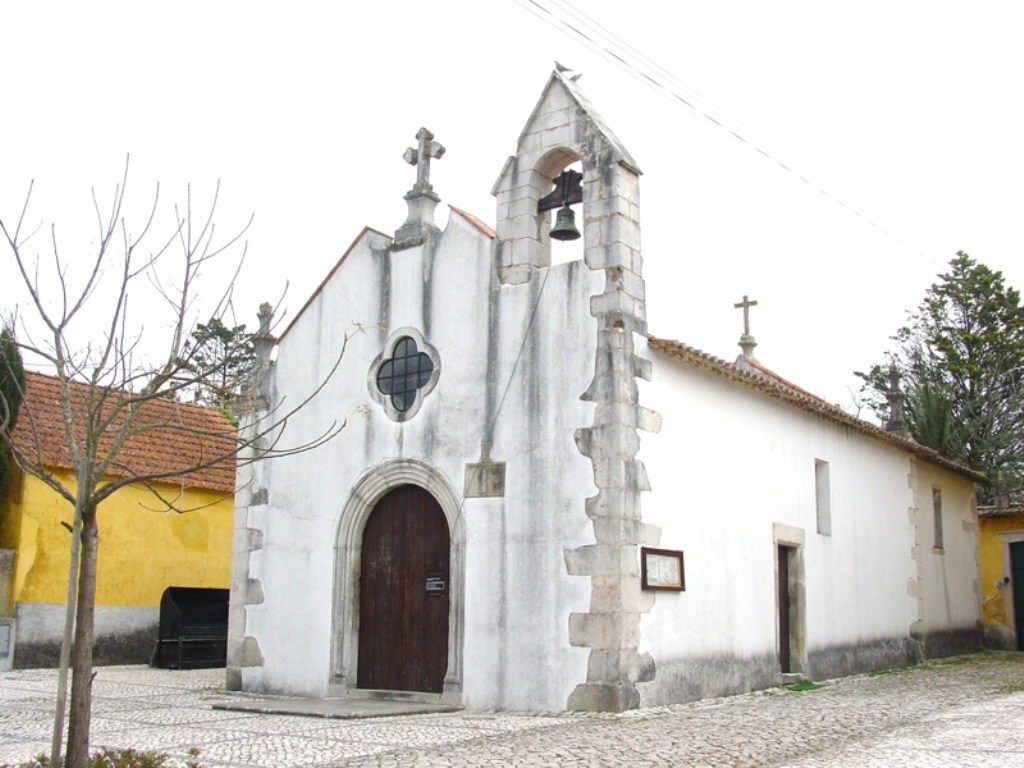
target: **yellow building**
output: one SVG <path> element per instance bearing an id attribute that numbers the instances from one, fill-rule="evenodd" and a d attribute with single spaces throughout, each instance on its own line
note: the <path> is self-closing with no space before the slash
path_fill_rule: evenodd
<path id="1" fill-rule="evenodd" d="M 153 486 L 160 494 L 188 512 L 169 512 L 149 488 L 129 484 L 100 504 L 98 516 L 100 538 L 96 598 L 96 663 L 136 663 L 149 661 L 155 646 L 161 596 L 168 586 L 229 588 L 234 484 L 234 468 L 206 469 Z M 17 472 L 0 501 L 0 620 L 7 628 L 9 653 L 5 665 L 23 668 L 56 664 L 63 627 L 67 592 L 73 506 L 38 478 Z M 232 434 L 233 428 L 222 414 L 194 405 L 158 400 L 147 403 L 140 416 L 148 422 L 181 425 L 181 429 L 158 429 L 128 441 L 120 453 L 128 464 L 122 477 L 193 465 L 199 456 L 230 450 L 231 442 L 210 433 Z M 75 483 L 63 437 L 57 379 L 26 371 L 26 394 L 13 437 L 23 445 L 37 445 L 56 479 L 73 492 Z M 83 397 L 88 388 L 76 385 L 72 397 Z"/>
<path id="2" fill-rule="evenodd" d="M 1024 650 L 1024 506 L 979 508 L 979 540 L 984 629 L 986 645 L 993 648 Z"/>

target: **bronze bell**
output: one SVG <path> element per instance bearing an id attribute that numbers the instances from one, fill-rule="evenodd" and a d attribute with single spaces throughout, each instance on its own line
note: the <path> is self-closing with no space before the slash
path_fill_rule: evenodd
<path id="1" fill-rule="evenodd" d="M 558 211 L 555 224 L 550 232 L 550 237 L 560 241 L 576 240 L 582 236 L 575 224 L 575 217 L 574 212 L 566 202 Z"/>

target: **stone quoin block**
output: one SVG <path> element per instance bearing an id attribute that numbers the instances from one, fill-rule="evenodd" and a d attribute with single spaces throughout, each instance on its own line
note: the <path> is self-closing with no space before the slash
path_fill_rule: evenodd
<path id="1" fill-rule="evenodd" d="M 598 494 L 587 499 L 585 505 L 587 514 L 594 522 L 596 534 L 597 530 L 597 521 L 611 521 L 620 520 L 624 526 L 640 520 L 640 501 L 638 496 L 631 490 L 607 488 L 601 490 Z"/>
<path id="2" fill-rule="evenodd" d="M 651 602 L 646 598 L 654 596 L 652 592 L 643 592 L 638 574 L 612 574 L 610 575 L 593 575 L 591 581 L 591 599 L 589 608 L 591 613 L 606 613 L 619 611 L 630 612 L 644 612 L 649 609 Z M 634 562 L 638 560 L 638 548 L 634 545 L 629 547 L 631 557 Z"/>
<path id="3" fill-rule="evenodd" d="M 638 246 L 637 249 L 630 251 L 631 262 L 630 269 L 637 274 L 642 274 L 643 258 Z"/>
<path id="4" fill-rule="evenodd" d="M 567 126 L 571 124 L 573 117 L 572 110 L 567 106 L 563 108 L 547 111 L 537 116 L 531 127 L 530 134 L 545 132 L 558 127 Z"/>
<path id="5" fill-rule="evenodd" d="M 242 588 L 242 602 L 247 605 L 255 605 L 262 604 L 265 599 L 261 581 L 257 579 L 248 578 Z"/>
<path id="6" fill-rule="evenodd" d="M 651 433 L 656 433 L 660 432 L 662 425 L 662 415 L 655 411 L 641 406 L 638 409 L 639 422 L 638 420 L 638 428 Z M 646 379 L 650 379 L 650 361 L 644 360 L 640 361 L 646 363 L 647 373 Z"/>
<path id="7" fill-rule="evenodd" d="M 602 406 L 601 424 L 618 424 L 633 428 L 637 427 L 639 421 L 638 406 L 633 403 L 617 401 L 613 403 Z"/>
<path id="8" fill-rule="evenodd" d="M 597 426 L 589 428 L 587 434 L 591 447 L 596 445 L 601 447 L 600 451 L 612 450 L 617 455 L 634 457 L 640 448 L 640 439 L 635 428 L 622 423 L 612 422 L 605 422 Z"/>
<path id="9" fill-rule="evenodd" d="M 635 348 L 634 339 L 632 335 L 621 328 L 610 326 L 606 326 L 598 329 L 599 350 L 606 351 L 613 351 L 617 353 L 624 352 L 626 356 L 620 361 L 628 364 L 629 357 L 633 355 Z"/>
<path id="10" fill-rule="evenodd" d="M 615 712 L 638 708 L 640 704 L 640 696 L 635 686 L 630 682 L 617 682 L 613 683 L 589 683 L 578 686 L 569 697 L 568 705 L 570 709 L 583 711 L 606 712 Z"/>
<path id="11" fill-rule="evenodd" d="M 540 235 L 540 227 L 537 217 L 533 215 L 520 215 L 509 219 L 505 222 L 503 235 L 507 238 L 512 239 L 522 239 L 524 240 L 538 238 Z"/>
<path id="12" fill-rule="evenodd" d="M 573 575 L 603 576 L 621 578 L 622 576 L 639 575 L 637 563 L 638 558 L 635 546 L 630 544 L 616 545 L 600 543 L 592 545 L 585 545 L 569 551 L 572 555 L 566 554 L 567 565 L 571 566 Z"/>
<path id="13" fill-rule="evenodd" d="M 536 151 L 542 148 L 542 139 L 539 133 L 531 132 L 523 135 L 520 139 L 517 147 L 520 154 Z"/>
<path id="14" fill-rule="evenodd" d="M 612 215 L 619 215 L 630 217 L 631 209 L 635 207 L 628 199 L 617 196 L 608 196 L 599 198 L 585 205 L 585 216 L 587 221 L 593 220 Z"/>
<path id="15" fill-rule="evenodd" d="M 626 544 L 647 543 L 643 538 L 642 524 L 639 520 L 639 515 L 633 517 L 616 514 L 610 517 L 592 516 L 595 538 L 598 542 L 610 544 Z"/>
<path id="16" fill-rule="evenodd" d="M 617 613 L 571 613 L 569 619 L 569 634 L 570 644 L 576 646 L 588 646 L 592 648 L 617 651 L 627 648 L 636 648 L 639 640 L 639 614 Z"/>
<path id="17" fill-rule="evenodd" d="M 263 546 L 263 532 L 252 528 L 236 528 L 233 532 L 233 551 L 237 553 L 246 553 L 260 550 Z"/>
<path id="18" fill-rule="evenodd" d="M 611 197 L 618 197 L 631 201 L 639 201 L 639 181 L 636 175 L 623 169 L 620 164 L 615 171 L 610 173 L 596 166 L 592 167 L 589 173 L 585 173 L 585 180 L 589 178 L 593 179 L 593 183 L 584 188 L 584 201 L 588 202 Z"/>
<path id="19" fill-rule="evenodd" d="M 497 194 L 497 208 L 499 216 L 503 214 L 513 202 L 520 200 L 528 200 L 532 198 L 535 192 L 528 183 L 518 184 L 511 179 L 504 182 L 502 188 Z"/>
<path id="20" fill-rule="evenodd" d="M 533 267 L 529 265 L 514 265 L 503 269 L 501 276 L 501 283 L 511 285 L 521 285 L 529 282 L 533 273 Z"/>
<path id="21" fill-rule="evenodd" d="M 601 223 L 602 239 L 608 243 L 620 242 L 635 249 L 640 249 L 640 229 L 637 221 L 623 215 L 611 215 L 606 217 L 602 217 Z"/>
<path id="22" fill-rule="evenodd" d="M 590 310 L 592 315 L 597 316 L 605 314 L 613 314 L 630 315 L 635 313 L 635 303 L 633 299 L 621 291 L 616 291 L 591 297 L 590 302 Z"/>
<path id="23" fill-rule="evenodd" d="M 593 651 L 588 661 L 588 679 L 599 680 L 625 679 L 635 682 L 645 682 L 654 678 L 655 664 L 650 655 L 646 653 L 638 653 L 633 650 L 615 651 L 607 650 Z"/>
<path id="24" fill-rule="evenodd" d="M 259 644 L 256 638 L 249 636 L 243 638 L 238 650 L 238 654 L 235 658 L 238 667 L 260 667 L 264 666 L 265 660 L 261 652 Z"/>
<path id="25" fill-rule="evenodd" d="M 585 249 L 584 259 L 587 266 L 594 270 L 617 268 L 633 271 L 636 260 L 636 254 L 627 246 L 620 243 L 604 245 L 588 246 Z"/>
<path id="26" fill-rule="evenodd" d="M 631 270 L 619 267 L 617 272 L 616 281 L 622 291 L 633 298 L 642 301 L 645 299 L 645 284 L 643 279 Z"/>
<path id="27" fill-rule="evenodd" d="M 537 215 L 536 203 L 530 198 L 526 197 L 522 197 L 510 202 L 507 206 L 504 212 L 509 218 L 523 216 L 528 216 L 533 217 Z"/>
<path id="28" fill-rule="evenodd" d="M 627 459 L 615 457 L 603 458 L 596 454 L 593 461 L 594 475 L 594 481 L 598 488 L 627 488 Z"/>
<path id="29" fill-rule="evenodd" d="M 542 146 L 550 147 L 571 146 L 574 142 L 574 136 L 573 127 L 567 123 L 544 131 L 540 134 Z"/>
<path id="30" fill-rule="evenodd" d="M 642 357 L 636 356 L 634 359 L 634 374 L 637 378 L 649 381 L 651 380 L 653 371 L 653 365 L 651 361 Z M 660 428 L 660 415 L 658 418 L 659 430 Z M 657 430 L 647 430 L 650 431 L 659 431 Z"/>

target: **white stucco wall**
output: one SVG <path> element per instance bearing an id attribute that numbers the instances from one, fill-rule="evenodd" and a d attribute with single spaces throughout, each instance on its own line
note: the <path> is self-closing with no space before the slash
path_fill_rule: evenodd
<path id="1" fill-rule="evenodd" d="M 769 684 L 778 664 L 774 523 L 803 531 L 806 649 L 813 673 L 815 665 L 858 665 L 850 654 L 900 655 L 918 608 L 907 587 L 915 575 L 910 509 L 914 506 L 909 459 L 903 452 L 705 371 L 651 352 L 655 367 L 652 381 L 641 388 L 643 402 L 663 414 L 663 427 L 658 435 L 643 435 L 641 450 L 653 490 L 643 498 L 644 521 L 662 529 L 659 547 L 684 550 L 686 591 L 657 593 L 654 607 L 642 620 L 643 649 L 651 653 L 658 668 L 655 680 L 643 686 L 644 702 L 675 700 Z M 815 460 L 828 461 L 831 486 L 831 535 L 818 534 L 815 495 Z"/>
<path id="2" fill-rule="evenodd" d="M 281 445 L 325 431 L 334 421 L 349 419 L 343 434 L 318 450 L 264 464 L 262 482 L 269 490 L 268 504 L 249 509 L 247 525 L 263 532 L 262 546 L 249 555 L 249 578 L 260 581 L 264 602 L 245 607 L 245 634 L 257 640 L 264 664 L 242 669 L 245 689 L 322 696 L 330 691 L 339 515 L 356 483 L 376 467 L 402 457 L 430 465 L 460 501 L 465 538 L 464 622 L 463 703 L 470 707 L 563 708 L 570 691 L 586 677 L 586 651 L 568 644 L 568 614 L 587 610 L 589 586 L 586 579 L 566 577 L 563 549 L 594 540 L 582 503 L 593 492 L 592 467 L 573 444 L 573 431 L 592 422 L 592 405 L 579 400 L 593 376 L 596 333 L 588 308 L 589 296 L 601 291 L 602 278 L 577 261 L 540 270 L 528 284 L 502 287 L 496 280 L 490 239 L 454 213 L 434 252 L 419 247 L 388 254 L 383 237 L 367 232 L 285 335 L 279 346 L 274 382 L 275 401 L 285 408 L 304 399 L 330 371 L 346 332 L 361 327 L 351 338 L 340 367 L 314 401 L 290 420 Z M 441 376 L 417 414 L 403 423 L 392 421 L 368 393 L 367 373 L 393 330 L 414 327 L 440 355 Z M 504 498 L 462 500 L 465 464 L 479 461 L 492 422 L 491 459 L 507 463 Z M 354 661 L 346 658 L 346 685 L 355 686 Z"/>
<path id="3" fill-rule="evenodd" d="M 925 462 L 916 462 L 914 475 L 915 499 L 914 517 L 918 530 L 919 582 L 920 586 L 919 631 L 928 634 L 950 630 L 977 630 L 981 620 L 977 514 L 972 484 Z M 942 549 L 934 547 L 935 539 L 933 489 L 939 489 L 942 499 Z M 950 652 L 960 651 L 955 640 Z"/>

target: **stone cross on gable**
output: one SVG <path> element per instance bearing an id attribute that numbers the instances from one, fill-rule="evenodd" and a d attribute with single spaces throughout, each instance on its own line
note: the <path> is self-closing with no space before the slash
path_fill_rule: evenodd
<path id="1" fill-rule="evenodd" d="M 890 407 L 888 419 L 885 426 L 886 430 L 908 436 L 909 432 L 904 417 L 904 403 L 905 397 L 900 388 L 900 372 L 895 365 L 891 364 L 888 373 L 888 389 L 886 396 Z"/>
<path id="2" fill-rule="evenodd" d="M 742 302 L 734 304 L 734 308 L 742 308 L 744 317 L 744 332 L 740 339 L 739 345 L 741 346 L 744 358 L 754 359 L 753 351 L 757 344 L 754 338 L 750 333 L 749 311 L 750 307 L 757 306 L 758 302 L 749 300 L 748 296 L 744 294 Z"/>
<path id="3" fill-rule="evenodd" d="M 403 158 L 406 162 L 417 167 L 417 180 L 409 195 L 419 195 L 424 194 L 433 195 L 433 188 L 429 181 L 430 159 L 440 159 L 445 151 L 444 146 L 434 140 L 434 135 L 423 126 L 416 135 L 419 144 L 415 148 L 411 147 L 406 149 Z"/>
<path id="4" fill-rule="evenodd" d="M 744 324 L 744 336 L 750 336 L 749 313 L 749 307 L 757 306 L 758 302 L 749 300 L 747 295 L 744 295 L 742 302 L 734 304 L 734 308 L 743 308 Z"/>

